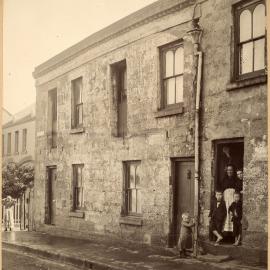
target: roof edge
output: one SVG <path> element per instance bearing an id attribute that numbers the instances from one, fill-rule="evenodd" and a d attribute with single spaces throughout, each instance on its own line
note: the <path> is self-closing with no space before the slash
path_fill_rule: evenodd
<path id="1" fill-rule="evenodd" d="M 159 0 L 127 16 L 104 28 L 94 33 L 72 46 L 66 49 L 48 60 L 37 66 L 32 74 L 35 79 L 47 73 L 52 70 L 60 63 L 64 63 L 74 58 L 78 54 L 87 49 L 91 47 L 95 47 L 118 36 L 147 23 L 169 14 L 196 3 L 196 0 Z"/>
<path id="2" fill-rule="evenodd" d="M 14 126 L 23 124 L 25 123 L 34 121 L 36 118 L 36 116 L 32 116 L 30 113 L 29 115 L 27 115 L 24 117 L 15 121 L 12 120 L 6 123 L 2 126 L 2 129 L 9 128 Z"/>

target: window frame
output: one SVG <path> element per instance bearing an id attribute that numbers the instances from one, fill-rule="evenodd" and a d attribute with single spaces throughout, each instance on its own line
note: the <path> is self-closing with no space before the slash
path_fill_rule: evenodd
<path id="1" fill-rule="evenodd" d="M 160 82 L 161 88 L 160 86 L 161 91 L 160 96 L 160 105 L 161 109 L 165 110 L 168 109 L 168 110 L 173 109 L 180 107 L 182 107 L 184 103 L 184 101 L 172 104 L 167 104 L 167 91 L 166 91 L 164 82 L 169 79 L 172 78 L 176 78 L 182 76 L 183 80 L 183 97 L 184 95 L 184 69 L 185 63 L 184 48 L 184 44 L 183 40 L 178 40 L 164 45 L 159 48 L 160 69 Z M 173 76 L 165 77 L 166 65 L 166 52 L 173 50 L 174 52 L 174 64 L 173 71 L 175 68 L 175 51 L 182 46 L 183 50 L 183 72 L 176 75 L 174 74 Z M 175 90 L 176 92 L 176 87 Z"/>
<path id="2" fill-rule="evenodd" d="M 111 64 L 111 75 L 112 97 L 112 104 L 114 108 L 115 113 L 113 117 L 114 117 L 115 121 L 115 127 L 113 133 L 114 137 L 124 138 L 127 136 L 128 132 L 128 90 L 127 71 L 128 73 L 127 66 L 127 59 L 122 60 L 115 63 Z M 123 107 L 124 103 L 122 101 L 124 98 L 126 102 L 126 111 L 124 115 L 123 111 Z M 123 112 L 120 115 L 120 109 Z"/>
<path id="3" fill-rule="evenodd" d="M 265 58 L 265 68 L 267 65 L 267 56 L 266 52 L 267 48 L 267 43 L 266 30 L 264 35 L 254 38 L 253 35 L 253 12 L 256 6 L 260 4 L 264 5 L 266 11 L 266 5 L 264 0 L 251 0 L 247 2 L 240 1 L 242 2 L 235 4 L 233 11 L 234 29 L 234 54 L 233 58 L 234 62 L 234 70 L 233 74 L 234 80 L 239 81 L 247 79 L 250 79 L 265 75 L 266 73 L 264 67 L 263 69 L 250 72 L 244 74 L 240 74 L 240 61 L 241 45 L 246 44 L 252 42 L 253 44 L 252 65 L 254 70 L 254 42 L 264 38 L 265 42 L 265 50 L 264 54 Z M 240 13 L 247 9 L 251 11 L 252 16 L 251 17 L 251 24 L 252 38 L 248 40 L 240 42 Z"/>
<path id="4" fill-rule="evenodd" d="M 71 129 L 76 129 L 83 128 L 83 100 L 82 96 L 83 92 L 83 77 L 81 76 L 71 81 L 71 122 Z M 80 81 L 81 85 L 80 89 L 79 87 L 80 93 L 79 92 L 81 99 L 79 103 L 76 103 L 75 96 L 75 91 L 78 90 L 75 86 L 76 83 Z M 82 120 L 80 124 L 79 122 L 79 115 L 80 117 L 79 110 L 81 108 L 81 114 Z"/>
<path id="5" fill-rule="evenodd" d="M 57 148 L 57 137 L 58 129 L 57 125 L 58 117 L 58 107 L 57 88 L 54 88 L 48 91 L 48 133 L 49 140 L 48 142 L 51 148 Z M 56 126 L 54 130 L 54 121 Z"/>
<path id="6" fill-rule="evenodd" d="M 84 164 L 72 164 L 72 211 L 79 211 L 83 209 L 84 209 L 84 187 L 83 172 Z M 78 189 L 79 187 L 81 190 L 81 203 L 80 201 L 81 206 L 78 205 L 77 197 L 78 197 L 76 190 Z M 80 186 L 78 184 L 78 169 L 81 169 L 81 173 Z"/>
<path id="7" fill-rule="evenodd" d="M 15 154 L 19 154 L 19 130 L 17 130 L 15 131 L 14 142 L 14 149 L 15 147 L 14 152 Z"/>
<path id="8" fill-rule="evenodd" d="M 8 132 L 7 145 L 7 155 L 11 155 L 11 152 L 12 150 L 11 147 L 12 149 L 11 144 L 12 137 L 11 132 Z"/>
<path id="9" fill-rule="evenodd" d="M 5 136 L 6 135 L 2 134 L 2 157 L 6 156 L 5 155 L 5 146 L 4 148 L 5 144 Z"/>
<path id="10" fill-rule="evenodd" d="M 27 130 L 28 129 L 24 128 L 22 134 L 22 153 L 26 153 L 27 151 Z"/>
<path id="11" fill-rule="evenodd" d="M 124 161 L 123 164 L 124 172 L 123 191 L 124 195 L 123 204 L 123 213 L 121 213 L 125 216 L 142 217 L 142 210 L 141 208 L 141 212 L 133 212 L 128 209 L 130 209 L 129 200 L 129 191 L 133 189 L 129 188 L 129 179 L 130 175 L 129 173 L 130 169 L 130 165 L 135 164 L 137 164 L 137 166 L 141 166 L 141 161 L 139 160 L 134 160 L 132 161 Z M 135 179 L 135 185 L 136 195 L 138 191 L 138 190 L 142 191 L 142 188 L 136 188 L 136 176 Z M 138 204 L 137 196 L 136 197 L 136 209 Z"/>

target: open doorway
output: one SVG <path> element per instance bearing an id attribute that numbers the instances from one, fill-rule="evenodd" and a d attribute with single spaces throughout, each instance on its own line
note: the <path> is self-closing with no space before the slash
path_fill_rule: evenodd
<path id="1" fill-rule="evenodd" d="M 55 225 L 56 207 L 56 181 L 57 171 L 56 166 L 52 166 L 54 167 L 47 167 L 47 175 L 46 184 L 45 203 L 45 224 L 51 225 Z"/>
<path id="2" fill-rule="evenodd" d="M 223 182 L 227 173 L 227 165 L 233 165 L 234 171 L 234 177 L 238 178 L 236 172 L 239 170 L 243 171 L 243 167 L 244 163 L 243 159 L 244 157 L 244 138 L 235 138 L 233 139 L 226 139 L 218 140 L 214 141 L 214 162 L 215 166 L 214 171 L 214 183 L 212 192 L 212 196 L 215 196 L 214 191 L 218 189 L 224 185 Z M 225 225 L 224 228 L 223 235 L 225 243 L 232 243 L 234 240 L 232 228 L 229 230 L 225 229 Z M 210 231 L 210 240 L 214 240 L 214 237 Z"/>

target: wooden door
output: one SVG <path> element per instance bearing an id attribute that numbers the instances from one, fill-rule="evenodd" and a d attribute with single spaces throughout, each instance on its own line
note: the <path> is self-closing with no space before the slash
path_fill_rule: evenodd
<path id="1" fill-rule="evenodd" d="M 56 168 L 49 168 L 48 175 L 48 224 L 54 225 L 55 224 L 56 206 Z"/>
<path id="2" fill-rule="evenodd" d="M 194 214 L 194 161 L 192 160 L 190 161 L 176 161 L 175 166 L 175 196 L 174 200 L 175 206 L 175 244 L 176 244 L 179 237 L 180 229 L 181 225 L 182 215 L 184 212 L 188 212 L 193 218 Z M 192 246 L 190 242 L 190 249 Z"/>

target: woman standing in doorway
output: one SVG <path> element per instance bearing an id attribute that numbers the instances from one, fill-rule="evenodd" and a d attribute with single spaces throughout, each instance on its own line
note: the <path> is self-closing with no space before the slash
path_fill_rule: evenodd
<path id="1" fill-rule="evenodd" d="M 226 174 L 221 184 L 221 188 L 223 192 L 223 195 L 227 210 L 227 214 L 225 222 L 223 231 L 226 232 L 233 232 L 233 223 L 232 223 L 230 215 L 229 210 L 230 205 L 233 203 L 234 199 L 234 194 L 235 192 L 239 192 L 243 189 L 239 180 L 236 176 L 234 167 L 232 164 L 228 164 L 227 167 Z"/>

